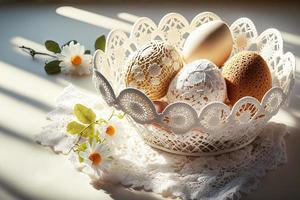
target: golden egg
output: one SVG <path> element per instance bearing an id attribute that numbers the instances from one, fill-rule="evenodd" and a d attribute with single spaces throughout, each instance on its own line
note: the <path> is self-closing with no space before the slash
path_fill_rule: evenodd
<path id="1" fill-rule="evenodd" d="M 222 66 L 229 57 L 231 53 L 233 45 L 233 41 L 231 33 L 229 28 L 226 23 L 220 20 L 216 20 L 201 25 L 190 34 L 186 40 L 183 49 L 183 57 L 186 63 L 190 63 L 196 60 L 201 59 L 207 59 L 215 63 L 218 67 L 222 67 Z"/>
<path id="2" fill-rule="evenodd" d="M 228 60 L 225 64 L 223 68 L 222 74 L 225 79 L 227 88 L 227 94 L 231 105 L 233 105 L 241 98 L 245 96 L 252 96 L 260 101 L 268 90 L 272 87 L 272 79 L 270 71 L 268 66 L 264 59 L 260 55 L 255 52 L 251 51 L 244 51 L 237 54 Z"/>
<path id="3" fill-rule="evenodd" d="M 144 92 L 150 99 L 155 100 L 160 98 L 166 95 L 170 82 L 180 69 L 183 65 L 182 59 L 176 48 L 166 43 L 157 41 L 152 41 L 144 46 L 134 54 L 129 60 L 127 64 L 127 71 L 125 77 L 125 82 L 127 87 L 134 87 Z"/>

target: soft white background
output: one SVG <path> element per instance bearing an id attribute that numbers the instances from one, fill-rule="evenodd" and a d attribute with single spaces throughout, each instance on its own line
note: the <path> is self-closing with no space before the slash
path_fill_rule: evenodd
<path id="1" fill-rule="evenodd" d="M 274 3 L 261 1 L 238 3 L 231 1 L 213 2 L 163 1 L 144 1 L 140 3 L 135 2 L 86 4 L 82 1 L 78 4 L 63 3 L 57 4 L 45 4 L 40 1 L 36 3 L 20 3 L 0 4 L 0 199 L 65 199 L 106 199 L 138 200 L 143 199 L 160 199 L 160 197 L 151 193 L 130 191 L 119 186 L 106 185 L 102 190 L 96 190 L 89 185 L 88 180 L 85 176 L 77 172 L 65 157 L 54 154 L 51 150 L 35 144 L 33 138 L 47 122 L 45 118 L 46 113 L 54 108 L 56 96 L 71 82 L 84 91 L 90 93 L 95 93 L 90 77 L 82 78 L 66 77 L 62 75 L 50 76 L 46 75 L 43 68 L 43 61 L 32 61 L 30 57 L 19 51 L 16 47 L 23 44 L 41 50 L 41 45 L 47 38 L 63 43 L 70 39 L 75 39 L 92 50 L 94 40 L 101 34 L 107 34 L 111 28 L 118 27 L 128 31 L 138 15 L 152 18 L 156 23 L 165 14 L 169 12 L 179 12 L 190 20 L 197 14 L 204 11 L 211 11 L 216 13 L 230 24 L 236 19 L 243 16 L 253 20 L 259 33 L 270 27 L 278 28 L 282 33 L 284 40 L 284 51 L 292 51 L 297 58 L 297 62 L 300 63 L 300 48 L 299 5 L 285 1 L 281 3 Z M 286 138 L 287 142 L 288 163 L 275 171 L 270 172 L 264 179 L 261 186 L 252 194 L 242 198 L 246 200 L 261 199 L 300 199 L 300 155 L 300 70 L 299 65 L 296 70 L 296 86 L 289 108 L 283 109 L 271 120 L 287 124 L 291 134 Z M 78 13 L 70 12 L 62 6 L 72 6 L 79 9 Z M 77 19 L 69 18 L 73 15 L 77 15 Z M 82 10 L 89 13 L 82 14 Z"/>

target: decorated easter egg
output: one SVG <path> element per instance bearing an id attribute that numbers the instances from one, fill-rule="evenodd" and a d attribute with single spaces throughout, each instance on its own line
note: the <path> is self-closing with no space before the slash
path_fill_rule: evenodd
<path id="1" fill-rule="evenodd" d="M 226 23 L 220 20 L 215 20 L 201 25 L 190 34 L 187 38 L 184 45 L 183 50 L 183 57 L 186 63 L 189 63 L 199 59 L 207 59 L 213 62 L 219 67 L 221 67 L 229 57 L 231 53 L 233 45 L 233 41 L 231 33 L 229 28 Z"/>
<path id="2" fill-rule="evenodd" d="M 127 87 L 134 87 L 144 92 L 147 96 L 153 100 L 158 99 L 166 95 L 169 85 L 171 81 L 183 65 L 182 59 L 179 53 L 176 48 L 164 42 L 152 41 L 144 46 L 133 55 L 129 60 L 127 64 L 127 71 L 125 77 L 125 82 Z"/>
<path id="3" fill-rule="evenodd" d="M 260 55 L 255 52 L 251 51 L 244 51 L 237 54 L 231 58 L 227 61 L 223 68 L 222 74 L 226 81 L 228 97 L 231 105 L 232 105 L 241 98 L 245 96 L 251 96 L 261 101 L 264 95 L 272 86 L 272 79 L 270 71 L 268 66 L 264 59 Z"/>
<path id="4" fill-rule="evenodd" d="M 206 105 L 210 102 L 215 101 L 219 101 L 224 102 L 226 95 L 226 86 L 224 78 L 222 76 L 220 71 L 216 65 L 210 61 L 205 59 L 201 59 L 193 62 L 184 66 L 175 77 L 172 81 L 169 87 L 168 91 L 167 96 L 169 103 L 180 101 L 187 103 L 199 111 Z"/>

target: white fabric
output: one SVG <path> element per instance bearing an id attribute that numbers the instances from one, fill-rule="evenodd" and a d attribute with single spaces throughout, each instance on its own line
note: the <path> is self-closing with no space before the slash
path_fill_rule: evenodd
<path id="1" fill-rule="evenodd" d="M 135 188 L 141 188 L 161 194 L 164 196 L 176 196 L 185 199 L 228 199 L 240 198 L 242 193 L 249 193 L 258 186 L 259 180 L 269 170 L 277 168 L 277 166 L 286 162 L 285 147 L 284 136 L 287 132 L 286 126 L 281 124 L 269 123 L 262 133 L 254 142 L 240 150 L 218 156 L 208 157 L 190 157 L 174 155 L 154 149 L 145 144 L 137 132 L 126 123 L 126 119 L 124 119 L 124 134 L 125 138 L 122 145 L 118 146 L 115 153 L 113 163 L 108 172 L 101 177 L 101 181 L 109 181 L 114 183 L 118 183 Z M 37 136 L 36 140 L 43 145 L 52 147 L 56 153 L 67 153 L 73 144 L 75 138 L 71 137 L 65 133 L 65 128 L 67 123 L 74 118 L 72 111 L 74 104 L 81 103 L 94 109 L 99 111 L 103 115 L 109 115 L 109 112 L 102 103 L 99 96 L 89 96 L 82 93 L 72 86 L 68 86 L 58 98 L 57 103 L 57 108 L 47 116 L 52 122 L 43 129 L 42 133 Z M 70 154 L 70 159 L 81 171 L 82 168 L 76 160 L 74 154 Z"/>

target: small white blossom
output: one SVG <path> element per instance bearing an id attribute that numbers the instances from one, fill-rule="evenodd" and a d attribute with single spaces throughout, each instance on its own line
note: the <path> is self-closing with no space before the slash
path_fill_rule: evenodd
<path id="1" fill-rule="evenodd" d="M 112 158 L 111 157 L 111 152 L 109 148 L 108 144 L 104 143 L 96 143 L 96 141 L 93 141 L 93 145 L 92 146 L 89 144 L 87 145 L 87 149 L 79 154 L 83 159 L 83 164 L 91 170 L 95 172 L 100 176 L 101 176 L 101 172 L 103 172 L 109 168 L 111 163 Z"/>
<path id="2" fill-rule="evenodd" d="M 113 119 L 109 120 L 108 124 L 101 127 L 102 130 L 100 130 L 100 138 L 104 138 L 107 143 L 111 145 L 109 146 L 115 146 L 122 143 L 124 137 L 122 133 L 122 132 L 124 129 L 121 123 L 118 119 L 112 118 Z"/>
<path id="3" fill-rule="evenodd" d="M 61 61 L 59 66 L 61 67 L 61 71 L 66 74 L 82 75 L 89 74 L 90 74 L 90 69 L 92 65 L 92 56 L 88 54 L 84 54 L 85 50 L 84 46 L 83 46 L 78 43 L 74 44 L 73 40 L 69 45 L 65 45 L 62 49 L 61 53 L 58 55 L 58 59 Z"/>

